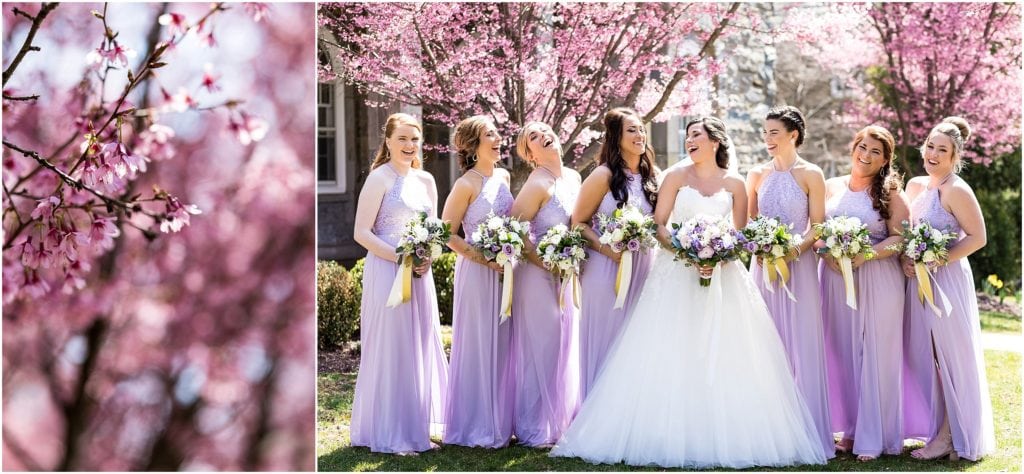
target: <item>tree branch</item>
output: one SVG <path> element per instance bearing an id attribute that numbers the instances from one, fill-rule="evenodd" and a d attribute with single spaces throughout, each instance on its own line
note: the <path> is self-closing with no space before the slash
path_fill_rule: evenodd
<path id="1" fill-rule="evenodd" d="M 12 75 L 17 68 L 24 57 L 30 51 L 39 51 L 38 47 L 32 46 L 32 42 L 41 24 L 46 17 L 53 9 L 57 7 L 58 3 L 44 3 L 38 13 L 33 17 L 15 8 L 14 12 L 31 19 L 32 23 L 26 38 L 19 51 L 14 58 L 8 68 L 4 70 L 2 77 L 2 84 L 5 86 Z"/>

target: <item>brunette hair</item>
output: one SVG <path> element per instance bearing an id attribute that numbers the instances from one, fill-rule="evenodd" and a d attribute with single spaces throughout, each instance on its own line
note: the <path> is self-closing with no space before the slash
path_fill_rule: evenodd
<path id="1" fill-rule="evenodd" d="M 798 135 L 796 142 L 796 147 L 801 146 L 805 138 L 805 121 L 804 117 L 798 108 L 791 106 L 779 106 L 771 108 L 766 116 L 766 120 L 777 120 L 783 123 L 788 132 L 797 131 Z"/>
<path id="2" fill-rule="evenodd" d="M 894 161 L 895 140 L 892 134 L 886 129 L 880 126 L 870 125 L 857 132 L 851 145 L 851 154 L 866 137 L 870 137 L 882 143 L 882 153 L 886 163 L 873 178 L 869 191 L 874 209 L 878 211 L 883 220 L 888 220 L 891 216 L 889 205 L 893 192 L 898 193 L 902 187 L 902 176 L 896 167 Z"/>

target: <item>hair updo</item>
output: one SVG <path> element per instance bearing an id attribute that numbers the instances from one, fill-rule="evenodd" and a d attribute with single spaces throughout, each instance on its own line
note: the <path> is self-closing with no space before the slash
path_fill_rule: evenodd
<path id="1" fill-rule="evenodd" d="M 928 136 L 929 138 L 936 133 L 940 133 L 949 137 L 953 145 L 953 172 L 960 173 L 963 167 L 963 162 L 962 158 L 966 141 L 970 138 L 972 131 L 969 124 L 966 119 L 958 116 L 951 116 L 946 118 L 932 129 Z M 921 155 L 924 155 L 927 139 L 921 150 Z"/>
<path id="2" fill-rule="evenodd" d="M 493 125 L 493 121 L 487 116 L 481 115 L 477 115 L 465 119 L 459 122 L 454 131 L 454 144 L 459 166 L 464 171 L 471 169 L 477 163 L 477 148 L 479 147 L 481 134 L 485 131 L 488 125 Z"/>
<path id="3" fill-rule="evenodd" d="M 715 156 L 716 163 L 719 168 L 728 169 L 729 163 L 729 151 L 732 146 L 732 142 L 727 133 L 725 125 L 720 119 L 714 117 L 706 116 L 697 119 L 687 124 L 684 130 L 689 130 L 690 126 L 700 124 L 710 139 L 718 143 L 718 147 Z"/>
<path id="4" fill-rule="evenodd" d="M 798 136 L 795 144 L 797 148 L 803 144 L 805 136 L 805 120 L 800 110 L 792 106 L 778 106 L 770 109 L 766 116 L 766 120 L 777 120 L 783 123 L 788 132 L 797 131 Z"/>

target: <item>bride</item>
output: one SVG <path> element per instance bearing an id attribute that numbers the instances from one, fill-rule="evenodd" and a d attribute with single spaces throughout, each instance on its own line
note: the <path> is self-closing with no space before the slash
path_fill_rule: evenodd
<path id="1" fill-rule="evenodd" d="M 778 466 L 826 463 L 826 458 L 811 417 L 790 372 L 784 349 L 765 305 L 748 272 L 736 261 L 699 269 L 674 260 L 672 250 L 659 252 L 635 309 L 613 347 L 577 417 L 552 451 L 551 456 L 578 457 L 597 463 L 655 464 L 665 467 L 723 467 Z M 682 222 L 698 214 L 730 216 L 738 229 L 746 224 L 747 215 L 744 179 L 728 169 L 730 141 L 720 120 L 708 117 L 688 124 L 686 146 L 693 162 L 669 170 L 659 191 L 655 213 L 659 240 L 666 249 L 671 249 L 668 224 Z M 698 274 L 711 276 L 711 287 L 699 287 Z"/>

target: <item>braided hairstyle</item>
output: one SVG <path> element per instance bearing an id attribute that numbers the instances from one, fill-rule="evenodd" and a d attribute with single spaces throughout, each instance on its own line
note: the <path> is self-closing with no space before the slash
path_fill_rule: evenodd
<path id="1" fill-rule="evenodd" d="M 805 135 L 805 120 L 802 114 L 798 108 L 791 106 L 778 106 L 770 109 L 765 120 L 777 120 L 783 123 L 788 132 L 797 131 L 798 135 L 796 142 L 796 147 L 800 147 L 804 141 Z"/>
<path id="2" fill-rule="evenodd" d="M 860 130 L 855 136 L 851 146 L 851 154 L 866 137 L 870 137 L 881 142 L 883 155 L 886 163 L 872 179 L 869 194 L 872 199 L 873 208 L 878 211 L 883 220 L 888 220 L 891 216 L 889 205 L 894 192 L 898 193 L 902 187 L 903 179 L 899 171 L 895 166 L 894 161 L 895 140 L 892 134 L 883 127 L 871 125 Z"/>

